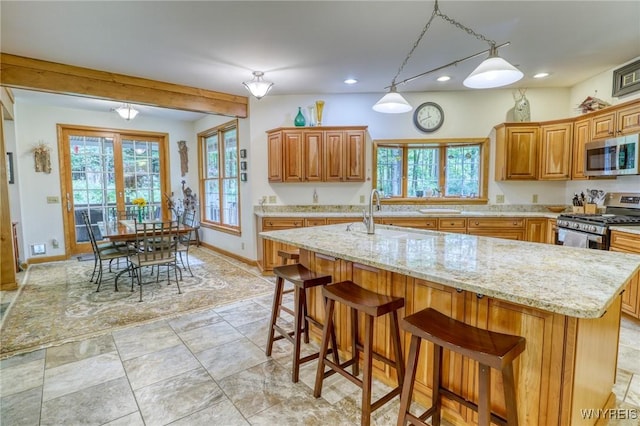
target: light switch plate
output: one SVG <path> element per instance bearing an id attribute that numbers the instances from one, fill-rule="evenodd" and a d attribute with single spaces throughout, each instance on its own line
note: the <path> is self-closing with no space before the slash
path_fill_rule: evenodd
<path id="1" fill-rule="evenodd" d="M 59 197 L 57 196 L 47 196 L 46 199 L 48 204 L 56 204 L 60 202 Z"/>
<path id="2" fill-rule="evenodd" d="M 498 194 L 500 195 L 496 195 L 496 203 L 504 203 L 504 195 L 502 194 Z"/>
<path id="3" fill-rule="evenodd" d="M 538 194 L 533 194 L 532 197 L 532 202 L 534 203 L 538 203 Z"/>
<path id="4" fill-rule="evenodd" d="M 365 197 L 364 195 L 360 195 L 360 203 L 363 204 L 365 203 Z"/>
<path id="5" fill-rule="evenodd" d="M 271 195 L 270 197 L 269 195 L 269 203 L 272 204 L 276 203 L 276 197 L 275 195 Z"/>

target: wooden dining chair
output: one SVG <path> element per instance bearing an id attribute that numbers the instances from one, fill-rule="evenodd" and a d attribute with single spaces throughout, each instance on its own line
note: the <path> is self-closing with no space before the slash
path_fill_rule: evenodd
<path id="1" fill-rule="evenodd" d="M 177 263 L 178 221 L 154 222 L 147 222 L 139 223 L 134 218 L 136 233 L 136 243 L 137 251 L 128 257 L 134 272 L 132 275 L 131 290 L 134 291 L 134 278 L 138 282 L 140 289 L 140 302 L 142 302 L 142 268 L 146 267 L 167 266 L 167 276 L 168 284 L 172 283 L 170 271 L 173 268 L 175 280 L 178 288 L 178 293 L 181 294 L 178 277 L 178 273 L 180 269 Z"/>
<path id="2" fill-rule="evenodd" d="M 177 240 L 178 241 L 177 250 L 182 266 L 187 269 L 192 277 L 194 276 L 190 267 L 189 260 L 189 248 L 192 237 L 194 230 L 192 229 L 185 233 L 180 233 Z M 195 212 L 194 210 L 188 210 L 183 213 L 182 219 L 182 224 L 191 228 L 192 228 L 196 225 Z M 186 264 L 184 263 L 186 258 Z"/>

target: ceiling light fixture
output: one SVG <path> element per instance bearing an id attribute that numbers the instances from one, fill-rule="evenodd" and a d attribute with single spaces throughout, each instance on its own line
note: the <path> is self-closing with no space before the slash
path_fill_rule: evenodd
<path id="1" fill-rule="evenodd" d="M 540 79 L 548 77 L 550 74 L 546 72 L 541 72 L 534 75 L 533 74 L 533 78 L 538 79 Z"/>
<path id="2" fill-rule="evenodd" d="M 445 82 L 450 80 L 451 78 L 451 77 L 447 75 L 444 75 L 437 78 L 438 83 L 439 82 Z"/>
<path id="3" fill-rule="evenodd" d="M 243 82 L 243 84 L 252 95 L 258 99 L 260 99 L 266 95 L 270 90 L 275 83 L 263 80 L 264 73 L 260 71 L 254 71 L 253 74 L 254 78 L 248 82 Z"/>
<path id="4" fill-rule="evenodd" d="M 427 74 L 432 73 L 489 52 L 489 57 L 478 66 L 463 82 L 466 87 L 475 88 L 492 88 L 499 87 L 514 83 L 523 77 L 523 73 L 503 59 L 498 56 L 497 48 L 510 44 L 508 42 L 496 47 L 496 41 L 491 40 L 467 27 L 439 11 L 438 0 L 436 0 L 432 14 L 418 38 L 402 63 L 388 88 L 389 92 L 377 103 L 372 107 L 376 111 L 386 113 L 395 113 L 412 111 L 412 107 L 397 91 L 397 85 L 401 85 Z M 489 44 L 489 49 L 406 79 L 398 83 L 397 79 L 432 23 L 435 17 L 441 18 L 448 23 Z M 392 96 L 393 102 L 386 102 L 385 98 Z M 401 103 L 404 107 L 398 108 Z"/>
<path id="5" fill-rule="evenodd" d="M 131 106 L 132 105 L 128 103 L 124 104 L 120 107 L 115 109 L 115 113 L 116 111 L 120 117 L 128 121 L 132 120 L 138 115 L 139 111 L 135 109 Z"/>
<path id="6" fill-rule="evenodd" d="M 353 78 L 349 78 L 344 80 L 344 83 L 350 85 L 356 84 L 358 81 L 358 80 Z"/>

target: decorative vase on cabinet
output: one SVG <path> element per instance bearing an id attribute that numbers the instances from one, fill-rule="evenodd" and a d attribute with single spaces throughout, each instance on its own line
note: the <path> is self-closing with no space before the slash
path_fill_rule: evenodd
<path id="1" fill-rule="evenodd" d="M 300 127 L 305 126 L 306 122 L 305 118 L 302 112 L 301 107 L 298 108 L 298 113 L 295 118 L 294 121 L 294 125 L 298 127 Z"/>

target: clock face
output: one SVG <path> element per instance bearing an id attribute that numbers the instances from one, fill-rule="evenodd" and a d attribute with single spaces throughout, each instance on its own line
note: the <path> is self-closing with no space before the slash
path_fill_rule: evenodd
<path id="1" fill-rule="evenodd" d="M 426 132 L 434 132 L 442 126 L 444 119 L 444 113 L 442 109 L 438 104 L 431 102 L 422 103 L 415 111 L 414 116 L 414 123 L 419 130 Z"/>

